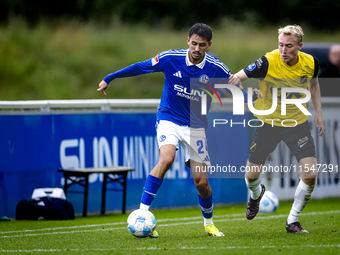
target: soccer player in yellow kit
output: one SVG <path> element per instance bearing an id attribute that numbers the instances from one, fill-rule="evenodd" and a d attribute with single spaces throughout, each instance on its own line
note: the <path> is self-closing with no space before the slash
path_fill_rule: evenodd
<path id="1" fill-rule="evenodd" d="M 247 206 L 246 216 L 248 220 L 254 219 L 259 210 L 259 203 L 265 191 L 265 187 L 261 182 L 260 175 L 264 164 L 269 154 L 274 151 L 278 143 L 283 140 L 287 145 L 292 153 L 298 161 L 301 179 L 296 190 L 294 198 L 294 202 L 286 223 L 286 227 L 287 233 L 304 233 L 309 232 L 302 228 L 298 220 L 299 216 L 307 204 L 310 198 L 316 183 L 317 173 L 317 165 L 315 147 L 313 139 L 310 132 L 306 115 L 294 104 L 288 104 L 286 110 L 286 115 L 281 115 L 281 88 L 286 87 L 296 87 L 310 90 L 312 101 L 316 111 L 314 119 L 315 125 L 319 129 L 318 133 L 321 137 L 325 132 L 322 113 L 320 89 L 317 76 L 319 69 L 318 61 L 312 56 L 299 51 L 302 47 L 303 32 L 301 27 L 296 25 L 289 25 L 278 30 L 279 48 L 273 51 L 268 53 L 247 67 L 239 71 L 236 75 L 241 81 L 251 78 L 255 78 L 259 79 L 259 84 L 263 97 L 256 100 L 255 105 L 255 109 L 260 110 L 266 110 L 271 109 L 273 101 L 273 91 L 277 88 L 278 103 L 274 112 L 267 115 L 256 115 L 262 125 L 257 126 L 250 148 L 250 154 L 247 164 L 245 178 L 247 186 L 250 190 L 250 196 Z M 307 96 L 300 93 L 287 93 L 287 98 L 296 99 Z"/>

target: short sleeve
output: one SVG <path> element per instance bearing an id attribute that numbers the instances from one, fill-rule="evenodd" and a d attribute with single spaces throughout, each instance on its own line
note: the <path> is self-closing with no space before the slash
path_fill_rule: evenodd
<path id="1" fill-rule="evenodd" d="M 263 56 L 257 60 L 256 61 L 245 68 L 243 69 L 246 74 L 249 78 L 254 78 L 262 80 L 263 79 L 266 77 L 268 71 L 269 63 L 266 57 L 267 56 Z"/>

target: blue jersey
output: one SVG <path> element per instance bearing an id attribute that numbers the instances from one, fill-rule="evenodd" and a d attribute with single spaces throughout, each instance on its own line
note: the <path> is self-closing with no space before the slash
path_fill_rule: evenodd
<path id="1" fill-rule="evenodd" d="M 212 99 L 211 95 L 214 93 L 214 84 L 220 84 L 227 83 L 230 72 L 228 68 L 220 61 L 216 58 L 206 53 L 202 62 L 196 65 L 190 62 L 188 54 L 188 49 L 181 49 L 179 50 L 171 50 L 163 52 L 151 59 L 133 64 L 127 67 L 105 77 L 104 80 L 107 83 L 111 82 L 113 79 L 138 75 L 154 72 L 163 72 L 165 77 L 164 86 L 159 108 L 157 115 L 157 120 L 167 120 L 182 126 L 190 126 L 196 128 L 207 128 L 207 120 L 206 115 L 201 114 L 202 95 L 206 93 L 207 113 Z"/>

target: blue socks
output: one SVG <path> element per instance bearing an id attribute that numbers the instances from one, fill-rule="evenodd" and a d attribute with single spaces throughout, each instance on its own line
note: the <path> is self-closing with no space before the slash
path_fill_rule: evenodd
<path id="1" fill-rule="evenodd" d="M 164 180 L 151 175 L 148 175 L 147 179 L 145 183 L 141 200 L 140 209 L 142 209 L 149 210 L 150 206 Z M 213 199 L 212 195 L 207 198 L 203 198 L 198 195 L 199 203 L 204 219 L 204 226 L 207 226 L 213 224 L 212 218 L 213 216 L 213 203 L 212 199 Z"/>
<path id="2" fill-rule="evenodd" d="M 144 190 L 142 196 L 140 207 L 140 209 L 144 209 L 148 210 L 152 202 L 156 195 L 158 190 L 162 184 L 163 181 L 164 180 L 151 175 L 148 175 L 144 188 Z"/>
<path id="3" fill-rule="evenodd" d="M 199 204 L 202 212 L 203 217 L 208 219 L 212 218 L 213 214 L 213 208 L 212 197 L 212 193 L 211 196 L 207 198 L 203 198 L 198 195 L 199 200 Z"/>

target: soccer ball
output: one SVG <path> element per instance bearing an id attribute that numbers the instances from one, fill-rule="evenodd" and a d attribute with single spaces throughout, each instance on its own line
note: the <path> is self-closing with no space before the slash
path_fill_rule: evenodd
<path id="1" fill-rule="evenodd" d="M 275 194 L 273 192 L 269 191 L 265 191 L 265 192 L 260 202 L 259 212 L 262 213 L 274 213 L 277 209 L 279 204 L 279 200 Z"/>
<path id="2" fill-rule="evenodd" d="M 151 212 L 147 210 L 137 209 L 132 212 L 129 216 L 127 220 L 127 227 L 130 233 L 134 236 L 139 238 L 144 237 L 150 236 L 153 232 L 156 227 L 156 221 L 155 217 Z"/>

